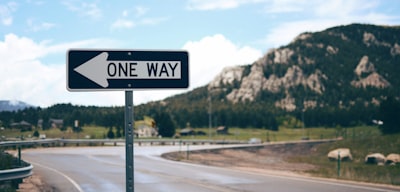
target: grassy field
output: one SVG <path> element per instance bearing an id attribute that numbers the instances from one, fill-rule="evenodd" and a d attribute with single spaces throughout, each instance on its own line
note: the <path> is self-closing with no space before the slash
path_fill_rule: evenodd
<path id="1" fill-rule="evenodd" d="M 385 166 L 369 165 L 364 163 L 366 155 L 373 153 L 381 153 L 386 156 L 391 153 L 400 153 L 400 134 L 396 134 L 392 135 L 384 135 L 386 136 L 374 135 L 359 137 L 352 139 L 346 139 L 332 143 L 321 144 L 317 148 L 310 156 L 299 156 L 289 159 L 289 161 L 307 163 L 317 165 L 318 168 L 309 172 L 311 175 L 333 178 L 362 181 L 376 183 L 380 183 L 396 185 L 400 185 L 400 165 L 392 166 Z M 341 162 L 340 167 L 340 171 L 337 161 L 327 161 L 327 152 L 337 148 L 350 148 L 354 160 L 350 162 Z"/>
<path id="2" fill-rule="evenodd" d="M 104 127 L 94 126 L 85 126 L 84 128 L 83 126 L 83 131 L 78 133 L 74 133 L 71 128 L 67 128 L 66 132 L 59 129 L 55 128 L 47 130 L 38 130 L 39 134 L 45 134 L 47 139 L 48 138 L 56 138 L 77 139 L 81 139 L 85 138 L 98 139 L 104 138 L 107 133 L 108 129 Z M 31 138 L 34 132 L 35 131 L 31 131 L 21 132 L 16 129 L 5 129 L 0 132 L 1 136 L 3 136 L 9 138 L 20 138 L 21 136 L 26 139 Z"/>
<path id="3" fill-rule="evenodd" d="M 358 126 L 360 127 L 344 128 L 316 128 L 296 129 L 290 128 L 280 127 L 279 131 L 270 131 L 265 129 L 247 128 L 229 128 L 229 135 L 218 135 L 215 130 L 211 130 L 211 139 L 218 140 L 248 140 L 251 138 L 258 138 L 265 142 L 266 141 L 274 142 L 275 141 L 286 141 L 301 140 L 302 138 L 317 139 L 328 139 L 340 137 L 347 138 L 363 138 L 380 135 L 379 131 L 376 127 L 366 126 Z M 186 136 L 180 138 L 184 139 L 194 138 L 197 139 L 209 139 L 209 128 L 197 128 L 193 130 L 197 131 L 195 132 L 201 131 L 207 134 L 206 135 L 194 136 Z M 180 130 L 178 128 L 177 132 Z"/>
<path id="4" fill-rule="evenodd" d="M 315 128 L 297 129 L 280 127 L 279 131 L 272 131 L 264 129 L 250 128 L 239 128 L 235 127 L 229 129 L 229 134 L 225 135 L 221 135 L 216 133 L 215 129 L 211 129 L 211 133 L 209 128 L 193 128 L 197 132 L 203 132 L 207 135 L 182 136 L 181 139 L 202 139 L 223 140 L 243 140 L 247 141 L 251 138 L 258 138 L 265 142 L 266 141 L 274 142 L 275 141 L 286 141 L 301 140 L 302 138 L 317 139 L 327 139 L 340 137 L 347 138 L 361 138 L 381 135 L 379 131 L 376 127 L 366 126 L 359 126 L 361 127 L 343 128 Z M 39 134 L 45 134 L 47 138 L 51 138 L 84 139 L 82 138 L 100 139 L 104 138 L 107 134 L 108 129 L 104 127 L 94 126 L 84 126 L 82 132 L 78 133 L 74 133 L 70 127 L 65 131 L 55 128 L 43 131 L 44 130 L 39 130 Z M 32 137 L 34 131 L 21 132 L 16 129 L 7 129 L 0 131 L 0 135 L 9 138 L 14 138 L 23 136 L 24 138 L 28 138 Z M 176 133 L 180 131 L 180 129 L 176 129 Z"/>

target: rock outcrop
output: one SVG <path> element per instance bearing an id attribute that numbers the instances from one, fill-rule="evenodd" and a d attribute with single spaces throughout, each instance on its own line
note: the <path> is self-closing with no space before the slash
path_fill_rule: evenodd
<path id="1" fill-rule="evenodd" d="M 400 55 L 400 44 L 394 34 L 385 31 L 386 27 L 356 25 L 333 28 L 322 32 L 301 34 L 292 41 L 289 45 L 270 50 L 262 57 L 249 66 L 226 67 L 209 85 L 209 90 L 215 89 L 226 90 L 226 99 L 234 103 L 250 101 L 255 102 L 263 92 L 265 95 L 276 94 L 275 100 L 271 101 L 278 107 L 290 111 L 305 107 L 302 103 L 306 100 L 313 100 L 307 96 L 312 95 L 316 106 L 329 106 L 334 105 L 343 100 L 347 100 L 340 107 L 349 107 L 358 98 L 343 98 L 345 93 L 336 93 L 345 90 L 354 90 L 354 88 L 362 90 L 369 87 L 380 89 L 384 89 L 395 86 L 398 82 L 392 83 L 394 76 L 385 68 L 397 66 L 391 63 L 399 59 L 393 59 Z M 327 94 L 330 101 L 318 100 L 316 98 Z M 382 55 L 376 54 L 377 51 L 386 53 Z M 370 102 L 373 98 L 368 98 L 364 102 Z M 383 97 L 376 97 L 379 103 Z M 299 89 L 303 93 L 298 95 Z"/>

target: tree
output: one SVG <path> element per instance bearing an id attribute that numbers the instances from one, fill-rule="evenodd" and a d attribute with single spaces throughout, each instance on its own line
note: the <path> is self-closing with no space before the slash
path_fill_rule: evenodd
<path id="1" fill-rule="evenodd" d="M 122 136 L 122 131 L 120 126 L 117 126 L 116 129 L 116 136 L 117 138 L 121 138 L 123 135 Z"/>
<path id="2" fill-rule="evenodd" d="M 112 127 L 110 127 L 107 133 L 107 138 L 112 139 L 115 137 Z"/>
<path id="3" fill-rule="evenodd" d="M 38 131 L 36 129 L 33 134 L 33 137 L 39 137 L 40 135 Z"/>
<path id="4" fill-rule="evenodd" d="M 166 137 L 170 137 L 174 136 L 175 132 L 175 125 L 171 117 L 168 113 L 164 112 L 158 112 L 157 114 L 156 112 L 154 119 L 159 129 L 158 131 L 160 136 Z"/>
<path id="5" fill-rule="evenodd" d="M 400 112 L 399 114 L 400 108 L 400 102 L 394 98 L 389 96 L 386 100 L 381 103 L 380 108 L 380 117 L 384 124 L 379 127 L 382 133 L 385 134 L 399 133 L 400 131 Z"/>

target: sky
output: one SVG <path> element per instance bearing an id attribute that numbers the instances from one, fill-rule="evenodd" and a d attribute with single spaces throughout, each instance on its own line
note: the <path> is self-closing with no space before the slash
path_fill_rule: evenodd
<path id="1" fill-rule="evenodd" d="M 383 25 L 400 25 L 400 0 L 135 0 L 121 0 L 117 1 L 99 0 L 0 0 L 0 100 L 20 100 L 35 106 L 46 107 L 59 103 L 71 103 L 75 105 L 120 106 L 125 104 L 125 91 L 69 92 L 66 88 L 66 54 L 68 50 L 77 48 L 105 50 L 119 49 L 138 50 L 184 50 L 189 52 L 189 88 L 185 89 L 133 90 L 134 105 L 160 100 L 173 95 L 186 92 L 207 84 L 226 67 L 251 64 L 271 49 L 286 45 L 301 33 L 321 31 L 331 27 L 356 23 Z"/>

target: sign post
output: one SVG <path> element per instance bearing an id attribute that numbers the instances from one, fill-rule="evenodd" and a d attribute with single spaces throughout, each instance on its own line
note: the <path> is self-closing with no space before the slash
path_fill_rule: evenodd
<path id="1" fill-rule="evenodd" d="M 134 147 L 133 149 L 134 141 L 133 143 L 134 135 L 133 126 L 134 120 L 133 115 L 133 91 L 125 91 L 125 140 L 126 144 L 125 149 L 126 159 L 126 191 L 134 191 L 133 185 L 134 186 L 133 180 L 134 176 L 134 159 L 133 161 L 134 153 Z"/>
<path id="2" fill-rule="evenodd" d="M 104 91 L 121 90 L 125 91 L 125 143 L 126 191 L 130 192 L 134 191 L 134 138 L 133 89 L 152 89 L 175 88 L 187 88 L 189 85 L 189 69 L 188 52 L 184 51 L 157 51 L 135 50 L 69 50 L 67 53 L 67 89 L 70 91 Z"/>

